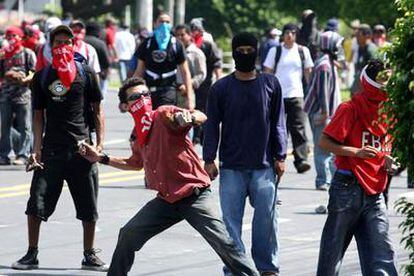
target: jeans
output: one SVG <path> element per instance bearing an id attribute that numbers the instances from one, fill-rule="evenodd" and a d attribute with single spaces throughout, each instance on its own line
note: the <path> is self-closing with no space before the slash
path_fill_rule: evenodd
<path id="1" fill-rule="evenodd" d="M 329 276 L 338 275 L 343 257 L 348 246 L 353 237 L 356 239 L 362 273 L 365 276 L 398 276 L 394 261 L 394 253 L 388 232 L 389 228 L 388 218 L 385 212 L 385 206 L 382 194 L 374 195 L 366 195 L 364 191 L 353 175 L 345 175 L 337 172 L 334 176 L 329 192 L 328 217 L 323 230 L 321 241 L 317 274 L 319 276 Z"/>
<path id="2" fill-rule="evenodd" d="M 216 213 L 210 190 L 206 189 L 198 195 L 193 195 L 171 204 L 159 198 L 156 198 L 147 203 L 120 231 L 116 248 L 112 258 L 111 264 L 108 272 L 108 276 L 120 276 L 127 275 L 134 261 L 135 251 L 139 251 L 146 242 L 151 238 L 167 229 L 180 221 L 185 220 L 196 230 L 200 233 L 205 240 L 210 244 L 223 261 L 231 270 L 236 275 L 258 275 L 252 263 L 246 258 L 245 254 L 239 252 L 234 242 L 227 233 L 224 225 Z"/>
<path id="3" fill-rule="evenodd" d="M 303 97 L 296 97 L 292 98 L 284 98 L 285 111 L 287 116 L 287 128 L 292 140 L 293 149 L 294 161 L 295 166 L 302 162 L 307 161 L 308 153 L 307 139 L 305 129 L 305 125 L 306 115 L 303 109 Z"/>
<path id="4" fill-rule="evenodd" d="M 121 83 L 126 80 L 127 76 L 129 61 L 130 60 L 119 60 L 119 75 Z"/>
<path id="5" fill-rule="evenodd" d="M 245 248 L 241 237 L 243 216 L 245 208 L 246 198 L 249 195 L 249 201 L 254 210 L 252 225 L 252 244 L 251 253 L 257 269 L 261 272 L 279 272 L 278 241 L 277 234 L 278 230 L 277 223 L 278 214 L 276 204 L 277 191 L 274 172 L 272 168 L 267 169 L 249 170 L 240 170 L 220 169 L 220 200 L 223 218 L 230 236 L 234 239 L 240 252 L 245 252 Z M 228 275 L 228 269 L 224 267 L 224 272 Z"/>
<path id="6" fill-rule="evenodd" d="M 12 145 L 11 136 L 12 126 L 14 126 L 19 135 L 19 138 L 15 147 L 15 153 L 16 157 L 28 158 L 30 153 L 31 139 L 31 112 L 30 103 L 26 104 L 17 104 L 10 102 L 0 103 L 1 121 L 0 154 L 0 158 L 7 159 L 12 149 Z"/>
<path id="7" fill-rule="evenodd" d="M 336 169 L 334 163 L 334 155 L 331 153 L 324 150 L 319 146 L 319 142 L 322 135 L 323 130 L 326 126 L 328 122 L 320 122 L 318 119 L 318 113 L 308 115 L 309 119 L 313 137 L 314 145 L 314 160 L 316 172 L 317 173 L 315 183 L 316 187 L 326 184 L 330 185 L 333 175 Z"/>

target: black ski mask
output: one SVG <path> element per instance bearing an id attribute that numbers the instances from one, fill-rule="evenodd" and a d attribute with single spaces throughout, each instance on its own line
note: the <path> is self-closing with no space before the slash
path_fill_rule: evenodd
<path id="1" fill-rule="evenodd" d="M 235 61 L 235 66 L 238 71 L 245 72 L 250 72 L 255 70 L 255 64 L 257 56 L 257 48 L 258 42 L 256 38 L 255 38 L 253 34 L 247 32 L 243 32 L 233 37 L 232 44 L 232 55 Z M 241 46 L 250 46 L 254 48 L 254 51 L 250 53 L 243 53 L 235 50 Z"/>

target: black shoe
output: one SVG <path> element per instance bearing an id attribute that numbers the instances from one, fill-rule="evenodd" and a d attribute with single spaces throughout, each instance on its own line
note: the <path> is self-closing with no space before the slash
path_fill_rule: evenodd
<path id="1" fill-rule="evenodd" d="M 303 173 L 311 169 L 311 168 L 310 164 L 305 161 L 303 161 L 295 165 L 296 169 L 298 173 Z"/>
<path id="2" fill-rule="evenodd" d="M 26 270 L 37 269 L 38 267 L 38 262 L 39 264 L 37 257 L 38 253 L 38 249 L 36 248 L 29 248 L 25 256 L 24 256 L 20 259 L 11 265 L 11 266 L 13 269 L 22 270 Z"/>
<path id="3" fill-rule="evenodd" d="M 82 269 L 87 270 L 99 271 L 104 272 L 108 271 L 108 265 L 107 265 L 102 261 L 99 258 L 99 257 L 95 254 L 100 252 L 100 250 L 98 249 L 89 249 L 91 250 L 84 251 L 84 258 L 82 261 Z"/>
<path id="4" fill-rule="evenodd" d="M 9 158 L 0 157 L 0 165 L 11 165 L 11 162 Z"/>

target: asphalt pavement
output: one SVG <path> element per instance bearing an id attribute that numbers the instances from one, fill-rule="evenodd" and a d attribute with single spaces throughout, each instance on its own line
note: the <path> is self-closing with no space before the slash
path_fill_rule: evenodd
<path id="1" fill-rule="evenodd" d="M 0 275 L 104 275 L 104 273 L 84 271 L 80 270 L 82 255 L 82 230 L 80 221 L 76 220 L 74 207 L 69 191 L 65 188 L 59 201 L 56 211 L 47 223 L 42 223 L 39 248 L 40 269 L 31 271 L 18 271 L 10 269 L 10 265 L 24 254 L 27 248 L 27 235 L 25 209 L 30 187 L 31 173 L 26 173 L 22 167 L 10 166 L 0 166 Z M 279 191 L 282 202 L 280 207 L 279 230 L 281 275 L 296 276 L 315 276 L 321 233 L 327 216 L 314 213 L 314 209 L 320 204 L 326 203 L 328 197 L 327 192 L 318 191 L 314 189 L 315 170 L 299 175 L 295 171 L 289 156 L 287 172 L 281 182 Z M 141 251 L 137 252 L 135 262 L 130 275 L 178 275 L 182 276 L 197 275 L 209 276 L 222 275 L 222 262 L 201 236 L 184 221 L 150 240 Z M 97 224 L 96 247 L 103 251 L 98 255 L 105 261 L 109 262 L 116 243 L 119 230 L 144 204 L 155 196 L 156 192 L 144 189 L 143 172 L 120 171 L 100 164 L 99 219 Z M 132 120 L 128 114 L 122 114 L 117 111 L 117 95 L 112 90 L 105 101 L 106 127 L 106 139 L 105 150 L 112 155 L 130 156 L 128 139 L 132 126 Z M 408 261 L 408 255 L 399 243 L 401 232 L 397 227 L 403 218 L 391 207 L 388 212 L 390 220 L 390 230 L 399 267 Z M 361 275 L 356 247 L 353 241 L 344 258 L 341 275 Z M 400 195 L 414 191 L 406 188 L 406 176 L 403 172 L 403 176 L 394 178 L 390 194 L 392 204 Z M 243 236 L 247 248 L 250 248 L 252 209 L 247 203 L 243 227 Z M 215 180 L 212 187 L 217 206 L 219 209 L 218 192 L 219 181 Z"/>

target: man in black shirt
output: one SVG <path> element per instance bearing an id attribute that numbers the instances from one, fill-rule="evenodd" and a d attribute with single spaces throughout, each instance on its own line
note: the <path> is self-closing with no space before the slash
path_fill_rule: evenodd
<path id="1" fill-rule="evenodd" d="M 95 22 L 89 22 L 86 26 L 86 31 L 85 42 L 93 46 L 97 53 L 101 70 L 99 74 L 100 80 L 100 86 L 103 96 L 105 97 L 107 91 L 108 85 L 108 78 L 110 66 L 109 52 L 106 43 L 100 38 L 101 28 L 99 24 Z"/>
<path id="2" fill-rule="evenodd" d="M 105 264 L 96 255 L 96 251 L 93 247 L 95 224 L 98 217 L 97 210 L 97 197 L 98 187 L 97 166 L 83 159 L 77 152 L 79 144 L 90 139 L 86 105 L 92 105 L 93 115 L 96 124 L 97 150 L 101 152 L 103 143 L 103 115 L 100 105 L 102 97 L 94 71 L 88 66 L 74 61 L 73 34 L 69 27 L 62 25 L 55 28 L 50 34 L 53 59 L 51 66 L 47 66 L 35 74 L 32 82 L 34 117 L 34 148 L 28 164 L 28 170 L 34 169 L 29 198 L 26 211 L 28 218 L 29 248 L 27 254 L 11 266 L 15 269 L 33 269 L 38 267 L 38 247 L 39 232 L 41 221 L 47 221 L 54 211 L 65 179 L 67 183 L 75 204 L 78 219 L 82 220 L 84 235 L 84 258 L 82 262 L 82 268 L 92 270 L 106 270 Z M 46 124 L 44 133 L 44 122 Z"/>
<path id="3" fill-rule="evenodd" d="M 154 35 L 144 40 L 140 45 L 138 51 L 138 65 L 133 77 L 141 77 L 145 79 L 150 90 L 154 109 L 162 105 L 176 105 L 177 98 L 176 95 L 176 79 L 177 69 L 181 70 L 185 87 L 185 95 L 187 99 L 185 108 L 194 109 L 194 94 L 191 80 L 191 76 L 186 58 L 185 50 L 182 44 L 171 35 L 171 19 L 169 15 L 165 14 L 160 14 L 157 19 L 154 31 Z"/>

